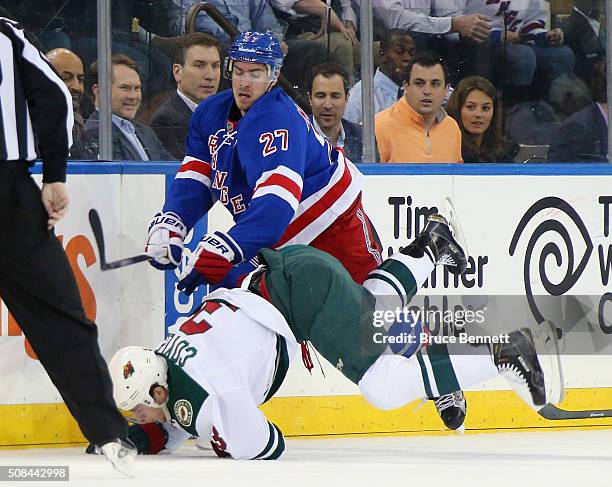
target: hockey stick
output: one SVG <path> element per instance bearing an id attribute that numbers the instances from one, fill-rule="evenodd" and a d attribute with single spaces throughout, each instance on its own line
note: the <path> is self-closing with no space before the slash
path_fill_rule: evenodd
<path id="1" fill-rule="evenodd" d="M 98 212 L 94 209 L 90 209 L 88 217 L 97 245 L 100 258 L 100 266 L 102 271 L 106 271 L 132 265 L 141 262 L 152 260 L 166 254 L 163 251 L 157 254 L 145 253 L 109 262 L 106 261 L 104 237 L 101 221 Z"/>
<path id="2" fill-rule="evenodd" d="M 612 417 L 612 409 L 602 410 L 583 410 L 573 411 L 561 409 L 551 404 L 547 404 L 538 411 L 541 416 L 549 420 L 558 420 L 581 419 L 606 418 Z"/>

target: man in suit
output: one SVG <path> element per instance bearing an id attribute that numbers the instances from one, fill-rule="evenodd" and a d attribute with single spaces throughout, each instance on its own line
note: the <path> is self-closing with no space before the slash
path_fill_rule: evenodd
<path id="1" fill-rule="evenodd" d="M 315 128 L 324 138 L 328 140 L 332 147 L 339 147 L 343 149 L 345 154 L 351 161 L 359 163 L 362 157 L 362 127 L 343 118 L 348 98 L 349 75 L 343 66 L 333 62 L 329 62 L 315 66 L 310 74 L 309 89 L 309 98 L 312 109 L 311 119 Z"/>
<path id="2" fill-rule="evenodd" d="M 130 57 L 120 54 L 116 54 L 111 57 L 112 72 L 111 95 L 113 160 L 152 161 L 165 161 L 174 159 L 161 143 L 152 129 L 134 121 L 142 100 L 141 83 L 136 64 Z M 86 132 L 96 149 L 99 144 L 98 132 L 99 128 L 99 109 L 100 96 L 98 84 L 98 66 L 96 61 L 89 67 L 88 76 L 96 108 L 85 124 Z"/>
<path id="3" fill-rule="evenodd" d="M 594 102 L 567 118 L 560 127 L 556 138 L 550 146 L 548 157 L 550 162 L 608 162 L 608 125 L 607 116 L 608 110 L 607 97 L 606 64 L 605 59 L 594 65 L 589 84 Z"/>
<path id="4" fill-rule="evenodd" d="M 594 65 L 600 60 L 606 58 L 606 50 L 605 25 L 601 26 L 602 14 L 606 10 L 602 0 L 574 0 L 574 6 L 571 15 L 563 21 L 562 28 L 565 35 L 565 44 L 573 50 L 576 62 L 575 74 L 585 80 L 589 78 Z"/>
<path id="5" fill-rule="evenodd" d="M 193 112 L 202 101 L 218 91 L 221 73 L 220 67 L 221 61 L 219 42 L 208 34 L 197 32 L 185 36 L 182 40 L 180 48 L 176 52 L 173 67 L 173 74 L 177 84 L 177 92 L 163 103 L 153 115 L 151 125 L 164 146 L 176 159 L 182 160 L 185 152 L 185 142 L 191 118 Z"/>

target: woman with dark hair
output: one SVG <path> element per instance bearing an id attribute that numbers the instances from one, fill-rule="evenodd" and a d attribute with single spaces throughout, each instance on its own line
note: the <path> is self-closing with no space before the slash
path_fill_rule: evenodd
<path id="1" fill-rule="evenodd" d="M 486 79 L 478 76 L 470 76 L 462 80 L 457 86 L 451 96 L 445 110 L 457 121 L 462 133 L 462 156 L 465 163 L 488 162 L 512 162 L 519 149 L 518 145 L 504 137 L 501 133 L 501 112 L 495 87 Z"/>

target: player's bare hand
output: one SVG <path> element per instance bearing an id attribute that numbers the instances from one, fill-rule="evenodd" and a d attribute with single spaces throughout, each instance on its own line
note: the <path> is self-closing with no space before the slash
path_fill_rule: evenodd
<path id="1" fill-rule="evenodd" d="M 358 39 L 356 33 L 356 28 L 352 21 L 347 20 L 344 23 L 345 28 L 351 42 L 353 46 L 357 45 L 358 41 Z"/>
<path id="2" fill-rule="evenodd" d="M 69 196 L 64 182 L 56 182 L 54 183 L 43 183 L 41 199 L 48 216 L 47 224 L 47 228 L 50 229 L 65 216 L 69 208 Z"/>
<path id="3" fill-rule="evenodd" d="M 556 29 L 551 30 L 546 33 L 546 38 L 549 44 L 555 46 L 559 46 L 563 44 L 564 42 L 564 35 L 563 31 L 559 28 L 554 28 Z"/>
<path id="4" fill-rule="evenodd" d="M 491 31 L 491 18 L 482 14 L 471 14 L 453 17 L 451 23 L 451 31 L 459 33 L 462 39 L 466 40 L 470 40 L 477 43 L 481 43 L 488 39 Z"/>
<path id="5" fill-rule="evenodd" d="M 516 32 L 508 31 L 505 35 L 505 41 L 508 43 L 513 44 L 517 44 L 521 42 L 520 35 Z"/>

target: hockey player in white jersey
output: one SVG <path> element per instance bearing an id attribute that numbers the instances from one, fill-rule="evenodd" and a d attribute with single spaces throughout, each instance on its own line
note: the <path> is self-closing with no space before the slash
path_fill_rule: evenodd
<path id="1" fill-rule="evenodd" d="M 144 424 L 131 427 L 129 434 L 142 454 L 174 451 L 184 440 L 193 435 L 210 439 L 214 450 L 220 456 L 230 456 L 236 459 L 275 459 L 281 455 L 285 447 L 283 435 L 277 426 L 268 421 L 258 407 L 274 394 L 282 382 L 297 349 L 296 339 L 282 316 L 270 303 L 245 290 L 237 289 L 230 291 L 223 289 L 210 294 L 197 312 L 187 320 L 170 328 L 167 338 L 154 351 L 140 347 L 127 347 L 120 350 L 109 363 L 118 408 L 132 412 L 133 419 Z"/>
<path id="2" fill-rule="evenodd" d="M 363 338 L 386 333 L 371 320 L 384 295 L 406 306 L 436 264 L 445 265 L 453 273 L 465 266 L 466 255 L 442 215 L 431 215 L 425 229 L 410 246 L 388 259 L 370 275 L 363 287 L 358 285 L 334 257 L 311 247 L 298 245 L 277 250 L 265 249 L 258 254 L 265 264 L 242 284 L 246 289 L 219 290 L 209 295 L 193 317 L 171 328 L 169 336 L 155 351 L 131 347 L 120 350 L 111 361 L 110 367 L 118 406 L 131 412 L 140 424 L 131 428 L 130 437 L 142 453 L 173 452 L 190 434 L 210 439 L 217 455 L 243 459 L 276 459 L 285 449 L 283 433 L 256 407 L 274 394 L 284 377 L 290 360 L 297 349 L 297 340 L 307 340 L 351 381 L 358 385 L 365 398 L 376 407 L 386 410 L 401 407 L 416 399 L 449 393 L 475 385 L 502 374 L 532 408 L 537 409 L 547 403 L 558 403 L 562 400 L 563 390 L 554 329 L 548 323 L 535 330 L 521 329 L 509 334 L 507 342 L 493 345 L 432 345 L 409 356 L 389 354 L 384 341 L 364 348 Z"/>

